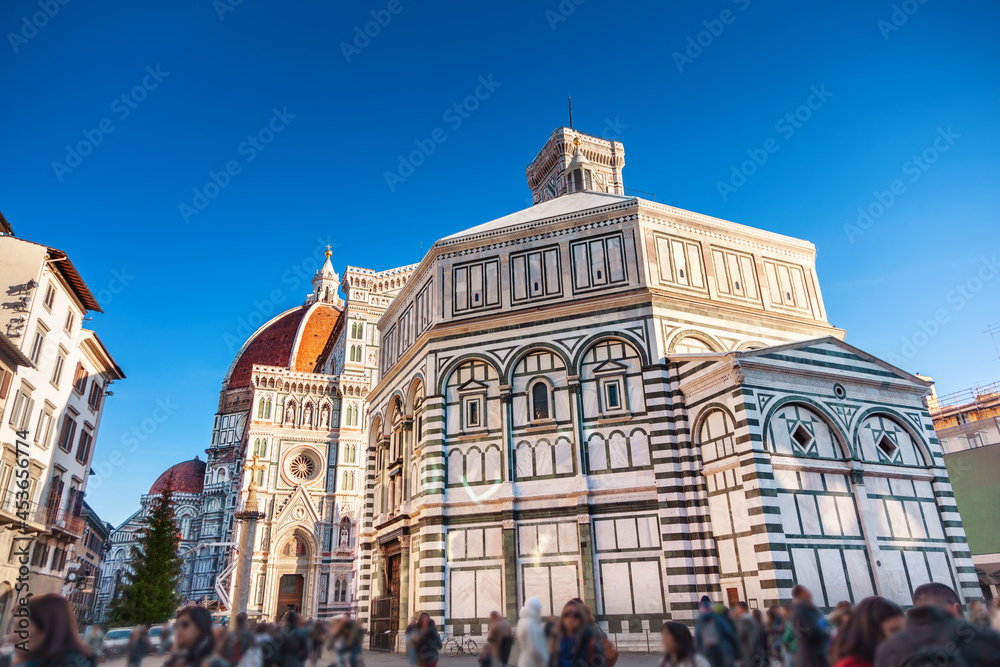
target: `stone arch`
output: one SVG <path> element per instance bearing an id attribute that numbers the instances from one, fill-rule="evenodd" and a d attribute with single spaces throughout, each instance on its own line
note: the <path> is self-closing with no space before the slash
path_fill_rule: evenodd
<path id="1" fill-rule="evenodd" d="M 704 406 L 694 421 L 694 425 L 691 431 L 697 448 L 704 464 L 735 454 L 737 420 L 731 410 L 722 403 L 713 402 Z M 716 415 L 721 415 L 722 423 L 718 423 L 712 418 Z M 728 433 L 724 430 L 729 427 Z"/>
<path id="2" fill-rule="evenodd" d="M 633 348 L 640 360 L 641 366 L 648 366 L 650 362 L 648 353 L 643 342 L 630 334 L 622 332 L 602 332 L 588 338 L 580 344 L 579 350 L 574 357 L 572 363 L 568 368 L 579 374 L 581 364 L 586 355 L 594 347 L 608 340 L 621 342 Z"/>
<path id="3" fill-rule="evenodd" d="M 422 374 L 418 373 L 410 379 L 404 403 L 404 413 L 407 415 L 413 415 L 415 405 L 418 399 L 423 398 L 425 385 Z"/>
<path id="4" fill-rule="evenodd" d="M 725 345 L 715 337 L 708 333 L 697 329 L 683 329 L 674 333 L 667 346 L 668 355 L 673 354 L 678 344 L 686 339 L 690 338 L 702 343 L 709 348 L 709 352 L 715 352 L 719 353 L 727 351 Z"/>
<path id="5" fill-rule="evenodd" d="M 465 363 L 471 361 L 480 361 L 491 367 L 499 378 L 504 377 L 502 370 L 493 359 L 486 355 L 474 353 L 468 353 L 451 360 L 445 367 L 443 371 L 439 374 L 437 390 L 437 394 L 444 394 L 449 380 L 455 371 Z"/>
<path id="6" fill-rule="evenodd" d="M 856 448 L 855 455 L 858 459 L 862 459 L 860 448 L 861 428 L 870 417 L 881 417 L 890 421 L 908 434 L 914 447 L 917 458 L 917 466 L 936 467 L 930 446 L 906 418 L 890 408 L 879 406 L 868 408 L 856 416 L 854 437 L 852 443 Z"/>
<path id="7" fill-rule="evenodd" d="M 284 531 L 280 536 L 277 542 L 278 546 L 276 553 L 279 558 L 299 558 L 310 559 L 314 557 L 319 553 L 318 548 L 319 546 L 314 536 L 308 531 L 299 526 L 294 526 Z M 286 554 L 286 548 L 293 539 L 299 544 L 302 544 L 304 553 Z"/>
<path id="8" fill-rule="evenodd" d="M 775 452 L 769 437 L 771 422 L 778 411 L 785 407 L 797 405 L 813 413 L 822 420 L 829 429 L 833 439 L 833 443 L 839 455 L 838 460 L 850 460 L 853 456 L 847 436 L 833 417 L 822 404 L 812 399 L 802 396 L 788 396 L 773 401 L 761 422 L 763 426 L 763 443 L 766 450 L 771 453 Z"/>
<path id="9" fill-rule="evenodd" d="M 503 372 L 500 376 L 505 384 L 511 384 L 514 371 L 518 364 L 525 358 L 531 354 L 536 352 L 543 351 L 551 352 L 561 359 L 567 374 L 572 367 L 573 369 L 572 361 L 564 349 L 552 344 L 544 342 L 535 342 L 520 348 L 511 358 Z"/>

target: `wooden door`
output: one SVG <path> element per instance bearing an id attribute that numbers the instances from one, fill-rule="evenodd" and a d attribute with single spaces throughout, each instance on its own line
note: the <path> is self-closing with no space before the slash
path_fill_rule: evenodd
<path id="1" fill-rule="evenodd" d="M 292 611 L 301 612 L 304 579 L 303 575 L 295 574 L 281 576 L 279 583 L 276 617 L 280 618 L 286 611 Z"/>

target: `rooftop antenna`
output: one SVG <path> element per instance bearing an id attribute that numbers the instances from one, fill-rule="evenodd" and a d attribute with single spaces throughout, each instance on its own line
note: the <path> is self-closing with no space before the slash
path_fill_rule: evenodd
<path id="1" fill-rule="evenodd" d="M 572 102 L 571 95 L 568 99 L 569 115 L 570 129 L 574 129 L 573 123 L 572 112 Z"/>
<path id="2" fill-rule="evenodd" d="M 1000 323 L 992 324 L 988 326 L 987 330 L 981 333 L 987 333 L 990 335 L 997 353 L 997 359 L 1000 360 L 1000 347 L 999 347 L 996 339 L 996 335 L 1000 333 Z"/>

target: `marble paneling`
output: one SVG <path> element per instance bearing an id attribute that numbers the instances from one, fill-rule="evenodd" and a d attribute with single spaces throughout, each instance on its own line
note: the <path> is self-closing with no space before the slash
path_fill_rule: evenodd
<path id="1" fill-rule="evenodd" d="M 559 548 L 560 552 L 564 552 L 575 553 L 579 552 L 577 525 L 572 523 L 559 523 L 558 528 Z"/>
<path id="2" fill-rule="evenodd" d="M 496 528 L 486 528 L 484 531 L 484 538 L 485 542 L 484 551 L 485 556 L 491 558 L 498 558 L 503 556 L 503 545 L 502 528 L 498 527 Z"/>
<path id="3" fill-rule="evenodd" d="M 571 444 L 566 438 L 560 438 L 555 445 L 555 461 L 557 474 L 568 474 L 572 473 L 574 468 L 573 459 L 573 449 Z"/>
<path id="4" fill-rule="evenodd" d="M 866 551 L 853 549 L 842 551 L 847 565 L 847 574 L 854 597 L 853 602 L 855 603 L 874 594 L 869 565 L 869 559 Z"/>
<path id="5" fill-rule="evenodd" d="M 796 496 L 796 501 L 799 508 L 802 525 L 804 534 L 811 535 L 817 535 L 821 533 L 817 506 L 814 496 L 804 494 Z"/>
<path id="6" fill-rule="evenodd" d="M 791 548 L 792 562 L 795 570 L 794 574 L 796 583 L 806 586 L 813 594 L 816 606 L 826 606 L 826 601 L 823 595 L 816 557 L 813 549 L 801 549 Z"/>
<path id="7" fill-rule="evenodd" d="M 450 614 L 453 618 L 465 619 L 476 617 L 476 572 L 472 570 L 452 570 L 450 580 L 451 589 L 450 594 L 451 601 Z"/>
<path id="8" fill-rule="evenodd" d="M 633 614 L 631 588 L 629 582 L 629 563 L 601 563 L 601 579 L 604 607 L 604 613 L 608 615 L 625 614 Z"/>
<path id="9" fill-rule="evenodd" d="M 662 588 L 659 572 L 660 565 L 659 561 L 639 561 L 631 563 L 634 594 L 634 602 L 635 608 L 634 613 L 638 614 L 649 613 L 660 613 L 664 612 L 661 592 Z"/>
<path id="10" fill-rule="evenodd" d="M 502 571 L 498 569 L 479 570 L 476 574 L 477 590 L 476 595 L 477 618 L 488 618 L 492 611 L 503 611 L 502 594 Z"/>

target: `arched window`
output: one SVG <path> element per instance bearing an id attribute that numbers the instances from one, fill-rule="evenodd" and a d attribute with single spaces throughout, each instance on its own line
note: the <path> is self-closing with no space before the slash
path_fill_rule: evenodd
<path id="1" fill-rule="evenodd" d="M 531 391 L 532 413 L 533 420 L 544 420 L 550 418 L 549 399 L 549 389 L 545 382 L 537 381 L 532 387 Z"/>
<path id="2" fill-rule="evenodd" d="M 259 402 L 258 413 L 258 419 L 264 419 L 265 404 L 266 406 L 265 399 L 262 397 Z"/>
<path id="3" fill-rule="evenodd" d="M 342 490 L 347 490 L 348 488 L 348 474 L 345 470 L 342 474 L 342 481 L 341 486 Z"/>
<path id="4" fill-rule="evenodd" d="M 266 402 L 264 418 L 269 420 L 271 417 L 271 408 L 272 404 L 270 396 Z"/>

